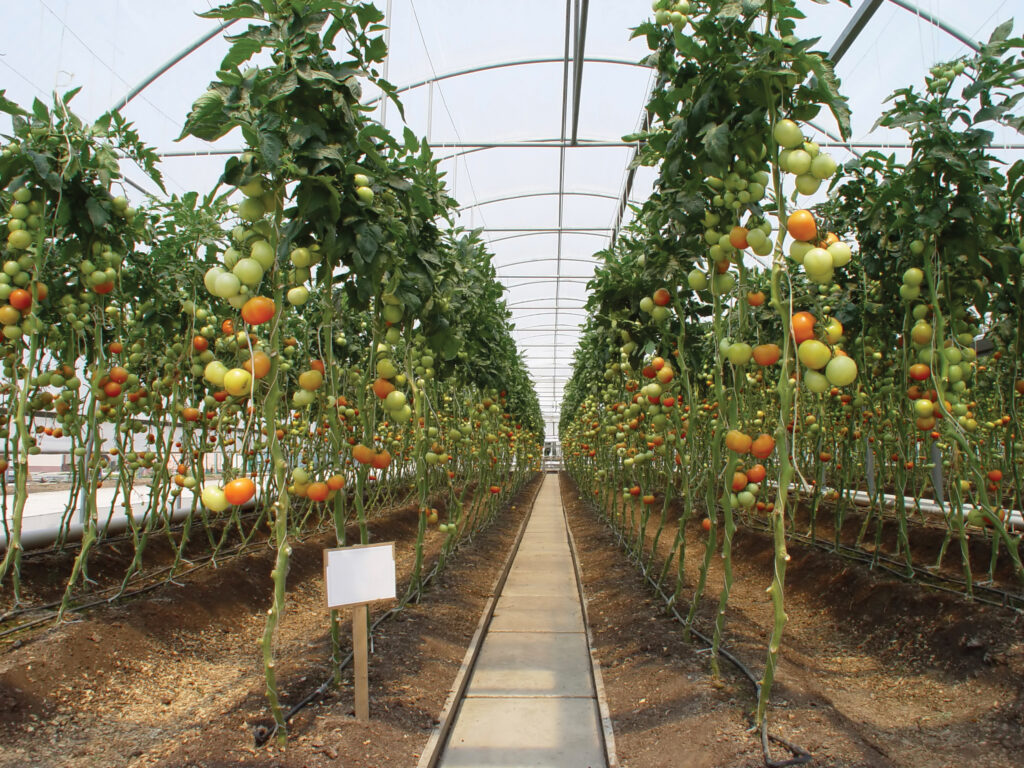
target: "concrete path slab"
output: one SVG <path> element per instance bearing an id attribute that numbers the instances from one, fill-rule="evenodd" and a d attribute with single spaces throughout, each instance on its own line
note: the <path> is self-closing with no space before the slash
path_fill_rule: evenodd
<path id="1" fill-rule="evenodd" d="M 581 607 L 575 596 L 522 596 L 504 595 L 498 601 L 489 629 L 490 633 L 510 631 L 515 632 L 583 632 L 583 623 Z"/>
<path id="2" fill-rule="evenodd" d="M 606 765 L 598 724 L 599 720 L 595 700 L 590 698 L 514 698 L 510 699 L 472 698 L 464 701 L 441 763 L 445 768 L 499 768 L 598 768 Z"/>
<path id="3" fill-rule="evenodd" d="M 440 762 L 441 768 L 520 768 L 543 766 L 553 768 L 604 768 L 607 764 L 602 723 L 575 570 L 562 509 L 557 476 L 547 475 L 535 502 L 527 527 L 497 603 Z"/>
<path id="4" fill-rule="evenodd" d="M 529 696 L 594 697 L 594 689 L 591 677 L 589 653 L 584 633 L 518 632 L 489 632 L 485 639 L 466 696 L 508 697 Z"/>

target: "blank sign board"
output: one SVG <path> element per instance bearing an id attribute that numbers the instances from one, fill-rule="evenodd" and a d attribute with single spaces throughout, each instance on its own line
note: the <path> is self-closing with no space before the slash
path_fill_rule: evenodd
<path id="1" fill-rule="evenodd" d="M 324 550 L 326 591 L 328 608 L 333 608 L 385 599 L 394 599 L 396 595 L 396 575 L 393 542 Z"/>

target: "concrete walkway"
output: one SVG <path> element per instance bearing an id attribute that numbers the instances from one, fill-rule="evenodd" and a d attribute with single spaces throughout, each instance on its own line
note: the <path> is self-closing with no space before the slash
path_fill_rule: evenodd
<path id="1" fill-rule="evenodd" d="M 558 475 L 548 474 L 540 491 L 514 563 L 501 594 L 440 764 L 443 768 L 551 766 L 561 768 L 596 768 L 606 766 L 601 724 L 579 595 L 560 497 Z"/>

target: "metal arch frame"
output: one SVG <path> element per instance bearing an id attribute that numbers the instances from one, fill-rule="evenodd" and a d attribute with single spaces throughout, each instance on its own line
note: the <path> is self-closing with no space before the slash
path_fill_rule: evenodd
<path id="1" fill-rule="evenodd" d="M 396 95 L 408 92 L 415 89 L 448 79 L 499 69 L 521 66 L 544 64 L 564 64 L 564 57 L 539 57 L 527 59 L 502 61 L 453 71 L 400 86 L 395 89 Z M 612 57 L 590 57 L 584 59 L 584 63 L 620 65 L 648 69 L 647 65 L 640 62 Z M 381 96 L 365 102 L 365 106 L 373 106 L 380 102 Z"/>
<path id="2" fill-rule="evenodd" d="M 494 265 L 496 271 L 504 268 L 523 265 L 540 263 L 553 260 L 550 256 L 545 258 L 532 258 L 500 265 Z M 598 266 L 598 262 L 592 259 L 570 258 L 563 258 L 563 261 L 569 262 L 589 264 L 594 266 Z M 516 275 L 508 275 L 507 277 L 512 278 L 516 277 Z"/>
<path id="3" fill-rule="evenodd" d="M 560 193 L 557 191 L 552 191 L 530 192 L 504 196 L 468 204 L 455 209 L 459 212 L 487 205 L 522 199 L 549 196 L 555 196 Z M 567 191 L 561 193 L 568 196 L 579 196 L 618 200 L 620 196 L 608 193 Z"/>

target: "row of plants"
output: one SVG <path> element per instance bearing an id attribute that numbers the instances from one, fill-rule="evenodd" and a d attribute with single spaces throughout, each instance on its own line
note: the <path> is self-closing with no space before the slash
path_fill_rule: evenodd
<path id="1" fill-rule="evenodd" d="M 277 552 L 262 648 L 269 704 L 282 737 L 284 721 L 275 675 L 275 631 L 285 608 L 289 560 L 295 538 L 327 526 L 346 544 L 346 525 L 355 520 L 362 544 L 368 540 L 367 519 L 385 507 L 413 503 L 420 512 L 411 595 L 420 589 L 425 536 L 443 535 L 442 562 L 459 540 L 483 526 L 537 469 L 543 437 L 539 404 L 514 342 L 501 287 L 479 234 L 452 227 L 455 208 L 427 143 L 407 129 L 399 139 L 372 119 L 360 96 L 367 80 L 402 107 L 376 70 L 385 55 L 380 12 L 371 4 L 320 0 L 232 1 L 201 15 L 208 18 L 245 20 L 207 91 L 197 99 L 181 134 L 210 141 L 234 134 L 246 149 L 227 160 L 217 189 L 128 205 L 121 166 L 132 163 L 163 189 L 157 156 L 117 112 L 88 124 L 70 110 L 71 93 L 27 111 L 0 97 L 14 127 L 0 154 L 0 200 L 5 210 L 0 285 L 0 397 L 3 468 L 14 467 L 14 483 L 3 487 L 5 549 L 0 580 L 10 595 L 8 620 L 35 607 L 20 570 L 27 553 L 21 541 L 31 457 L 51 438 L 69 446 L 71 487 L 52 549 L 75 552 L 56 611 L 61 618 L 89 595 L 90 570 L 115 511 L 97 503 L 99 488 L 114 486 L 117 516 L 125 515 L 132 556 L 115 597 L 147 577 L 146 554 L 157 540 L 177 553 L 161 578 L 172 579 L 203 543 L 211 561 L 265 540 Z M 77 519 L 84 525 L 79 544 L 66 535 Z"/>
<path id="2" fill-rule="evenodd" d="M 978 53 L 932 68 L 924 88 L 907 87 L 894 92 L 878 124 L 906 132 L 909 150 L 888 156 L 870 152 L 841 167 L 814 141 L 816 119 L 827 109 L 847 140 L 850 114 L 829 60 L 795 32 L 802 15 L 793 0 L 758 2 L 656 0 L 654 19 L 635 30 L 648 41 L 656 79 L 648 106 L 650 129 L 629 138 L 644 142 L 638 162 L 659 169 L 655 192 L 607 250 L 590 286 L 589 315 L 563 402 L 560 430 L 567 470 L 616 528 L 634 556 L 685 611 L 688 632 L 703 599 L 713 558 L 722 559 L 711 663 L 716 676 L 733 579 L 732 540 L 740 525 L 766 531 L 774 544 L 767 648 L 754 719 L 763 727 L 784 632 L 787 541 L 808 539 L 911 578 L 939 572 L 967 596 L 986 590 L 1017 606 L 1024 597 L 1019 513 L 1024 479 L 1020 403 L 1024 390 L 1022 188 L 1024 161 L 1006 165 L 990 154 L 994 127 L 1024 128 L 1018 109 L 1023 42 L 1003 23 Z M 696 584 L 685 579 L 686 523 L 700 519 L 707 536 Z M 914 545 L 927 533 L 942 539 L 937 561 L 924 562 Z M 978 574 L 970 539 L 988 543 L 987 575 Z M 840 537 L 851 517 L 861 526 L 852 541 Z M 667 560 L 655 557 L 663 537 L 673 537 Z M 896 542 L 887 555 L 882 540 L 892 530 Z M 828 198 L 813 207 L 808 197 L 822 190 Z"/>

